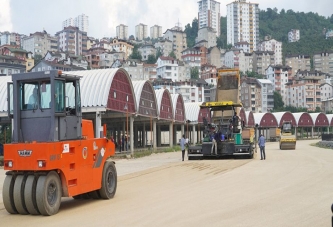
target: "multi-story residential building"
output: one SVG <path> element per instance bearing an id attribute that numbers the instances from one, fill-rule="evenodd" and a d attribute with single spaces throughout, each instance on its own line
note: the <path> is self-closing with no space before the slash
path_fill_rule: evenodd
<path id="1" fill-rule="evenodd" d="M 244 52 L 249 53 L 250 53 L 250 45 L 249 43 L 245 41 L 246 42 L 238 42 L 234 44 L 234 48 L 238 49 L 242 49 Z"/>
<path id="2" fill-rule="evenodd" d="M 143 80 L 152 80 L 156 79 L 157 71 L 156 73 L 157 64 L 145 64 L 144 62 L 143 67 Z"/>
<path id="3" fill-rule="evenodd" d="M 253 58 L 251 53 L 247 53 L 245 52 L 241 49 L 236 49 L 234 48 L 229 51 L 227 51 L 224 55 L 224 64 L 226 67 L 239 69 L 239 70 L 243 72 L 252 71 L 253 67 Z"/>
<path id="4" fill-rule="evenodd" d="M 292 68 L 288 66 L 276 65 L 270 65 L 266 70 L 266 78 L 272 82 L 273 84 L 273 89 L 281 94 L 283 102 L 286 103 L 289 97 L 288 91 L 287 89 L 287 85 L 293 78 L 292 72 Z"/>
<path id="5" fill-rule="evenodd" d="M 215 65 L 217 69 L 218 68 L 222 67 L 221 58 L 221 53 L 218 47 L 215 46 L 208 49 L 207 62 L 207 63 L 213 65 L 214 67 Z"/>
<path id="6" fill-rule="evenodd" d="M 151 27 L 150 28 L 150 38 L 152 39 L 156 39 L 162 37 L 162 26 L 155 25 Z"/>
<path id="7" fill-rule="evenodd" d="M 145 44 L 141 46 L 138 50 L 140 53 L 142 57 L 143 62 L 144 61 L 148 60 L 148 56 L 151 55 L 156 56 L 156 47 L 155 49 L 154 45 L 150 44 Z"/>
<path id="8" fill-rule="evenodd" d="M 87 37 L 87 50 L 88 50 L 93 47 L 96 43 L 96 39 L 93 37 Z"/>
<path id="9" fill-rule="evenodd" d="M 257 46 L 259 42 L 259 4 L 255 3 L 247 3 L 246 0 L 237 0 L 227 5 L 227 43 L 234 45 L 238 42 L 242 42 L 247 41 L 250 45 L 250 52 L 257 50 Z"/>
<path id="10" fill-rule="evenodd" d="M 218 2 L 214 0 L 201 0 L 199 1 L 198 2 L 198 9 L 199 7 L 198 16 L 198 22 L 199 30 L 202 28 L 208 27 L 213 29 L 216 33 L 215 32 L 215 36 L 220 36 L 221 33 L 220 28 L 220 2 Z"/>
<path id="11" fill-rule="evenodd" d="M 201 69 L 200 78 L 206 81 L 206 83 L 212 86 L 217 86 L 217 75 L 218 77 L 217 71 L 217 67 L 213 65 L 207 64 L 203 64 L 201 67 Z"/>
<path id="12" fill-rule="evenodd" d="M 264 113 L 273 111 L 274 105 L 274 91 L 273 84 L 270 80 L 264 79 L 257 79 L 257 80 L 261 87 L 261 93 L 258 95 L 261 95 L 261 110 L 258 110 Z"/>
<path id="13" fill-rule="evenodd" d="M 241 80 L 241 84 L 240 93 L 241 94 L 240 98 L 241 102 L 243 105 L 243 107 L 246 111 L 261 112 L 262 108 L 261 109 L 262 98 L 261 91 L 261 87 L 258 80 L 256 78 L 246 77 Z"/>
<path id="14" fill-rule="evenodd" d="M 330 98 L 326 100 L 322 100 L 322 104 L 321 108 L 322 112 L 327 113 L 327 112 L 331 112 L 333 108 L 333 98 Z"/>
<path id="15" fill-rule="evenodd" d="M 177 58 L 177 59 L 181 59 L 182 51 L 186 49 L 187 48 L 186 33 L 182 31 L 182 28 L 178 26 L 175 27 L 171 29 L 167 29 L 167 30 L 164 34 L 164 38 L 170 40 L 172 43 L 172 50 Z"/>
<path id="16" fill-rule="evenodd" d="M 7 45 L 3 45 L 1 46 L 0 47 L 0 74 L 1 76 L 6 75 L 10 75 L 18 73 L 22 73 L 27 71 L 33 67 L 34 62 L 32 58 L 32 53 L 24 50 L 15 45 L 16 46 Z"/>
<path id="17" fill-rule="evenodd" d="M 206 49 L 207 48 L 213 47 L 217 45 L 217 42 L 216 31 L 209 27 L 203 27 L 198 30 L 198 37 L 196 38 L 196 42 L 205 41 L 203 40 L 207 41 Z"/>
<path id="18" fill-rule="evenodd" d="M 106 52 L 107 50 L 103 48 L 99 47 L 95 47 L 90 49 L 89 49 L 86 55 L 85 56 L 88 63 L 88 69 L 99 69 L 100 67 L 100 55 Z"/>
<path id="19" fill-rule="evenodd" d="M 70 18 L 64 21 L 63 20 L 62 27 L 63 29 L 67 27 L 78 27 L 80 31 L 82 31 L 88 33 L 89 25 L 89 17 L 87 15 L 83 14 L 79 15 L 73 19 L 74 18 Z"/>
<path id="20" fill-rule="evenodd" d="M 132 54 L 134 47 L 131 43 L 124 40 L 118 39 L 113 39 L 112 41 L 111 39 L 110 46 L 111 50 L 113 50 L 113 49 L 118 52 L 124 52 L 125 54 L 125 59 L 130 58 L 128 57 Z"/>
<path id="21" fill-rule="evenodd" d="M 12 45 L 21 46 L 21 38 L 23 36 L 17 33 L 11 33 L 7 31 L 0 33 L 0 45 Z"/>
<path id="22" fill-rule="evenodd" d="M 71 26 L 63 29 L 63 30 L 56 33 L 56 37 L 58 37 L 58 50 L 68 52 L 77 55 L 83 55 L 87 53 L 87 33 L 82 31 L 80 31 L 78 27 L 71 27 Z"/>
<path id="23" fill-rule="evenodd" d="M 130 76 L 131 80 L 144 80 L 145 76 L 144 71 L 144 64 L 140 60 L 134 59 L 128 59 L 122 62 L 121 68 L 123 68 L 127 71 Z"/>
<path id="24" fill-rule="evenodd" d="M 85 56 L 78 55 L 74 55 L 67 52 L 54 52 L 48 51 L 43 60 L 51 62 L 53 62 L 66 65 L 73 65 L 80 68 L 87 69 L 88 67 L 88 63 L 86 60 Z"/>
<path id="25" fill-rule="evenodd" d="M 259 74 L 264 75 L 265 75 L 265 71 L 270 65 L 274 65 L 275 61 L 275 53 L 272 51 L 254 51 L 253 54 L 253 71 Z"/>
<path id="26" fill-rule="evenodd" d="M 38 55 L 40 55 L 44 57 L 47 52 L 50 51 L 57 51 L 58 49 L 58 38 L 50 35 L 45 31 L 41 32 L 36 32 L 32 34 L 29 35 L 31 36 L 24 37 L 22 40 L 22 48 L 28 52 L 32 52 L 33 56 Z"/>
<path id="27" fill-rule="evenodd" d="M 310 71 L 311 69 L 311 57 L 308 55 L 287 55 L 285 58 L 285 65 L 286 65 L 290 66 L 293 70 L 293 73 L 296 74 L 298 70 L 305 71 L 305 70 Z"/>
<path id="28" fill-rule="evenodd" d="M 277 65 L 281 65 L 282 63 L 282 42 L 277 41 L 274 39 L 269 39 L 271 40 L 266 40 L 259 43 L 258 48 L 259 51 L 273 51 L 275 54 L 275 60 L 274 64 Z"/>
<path id="29" fill-rule="evenodd" d="M 84 68 L 73 65 L 69 65 L 52 61 L 47 61 L 43 59 L 36 65 L 31 69 L 31 72 L 35 72 L 53 70 L 70 71 L 86 70 Z"/>
<path id="30" fill-rule="evenodd" d="M 313 59 L 314 65 L 315 70 L 320 71 L 324 73 L 327 73 L 333 76 L 333 51 L 328 51 L 326 52 L 318 52 L 313 55 Z"/>
<path id="31" fill-rule="evenodd" d="M 292 30 L 288 32 L 288 42 L 296 42 L 300 40 L 300 30 L 296 29 L 290 29 Z"/>
<path id="32" fill-rule="evenodd" d="M 173 50 L 173 46 L 172 41 L 171 41 L 167 39 L 162 39 L 157 42 L 156 42 L 154 46 L 155 46 L 156 50 L 161 52 L 162 56 L 169 56 L 169 55 L 172 51 Z"/>
<path id="33" fill-rule="evenodd" d="M 125 24 L 121 24 L 117 26 L 116 29 L 116 34 L 118 39 L 127 40 L 128 38 L 128 26 L 124 25 Z"/>
<path id="34" fill-rule="evenodd" d="M 171 57 L 164 57 L 162 56 L 158 58 L 157 63 L 157 67 L 156 71 L 157 73 L 157 78 L 168 79 L 174 82 L 179 80 L 178 75 L 178 61 L 175 59 Z"/>
<path id="35" fill-rule="evenodd" d="M 320 86 L 321 96 L 321 100 L 322 102 L 333 98 L 333 85 L 330 83 L 322 83 Z"/>
<path id="36" fill-rule="evenodd" d="M 208 51 L 206 47 L 192 47 L 194 48 L 189 48 L 183 51 L 182 52 L 182 57 L 181 55 L 182 61 L 183 61 L 187 64 L 188 64 L 192 67 L 198 67 L 200 70 L 201 65 L 206 64 L 207 64 L 207 57 Z"/>
<path id="37" fill-rule="evenodd" d="M 178 64 L 178 81 L 189 81 L 191 78 L 191 67 L 190 65 L 185 63 L 181 61 L 179 61 Z"/>
<path id="38" fill-rule="evenodd" d="M 148 36 L 148 29 L 147 25 L 145 25 L 141 23 L 135 26 L 135 35 L 137 39 L 138 40 L 140 41 L 146 39 Z"/>

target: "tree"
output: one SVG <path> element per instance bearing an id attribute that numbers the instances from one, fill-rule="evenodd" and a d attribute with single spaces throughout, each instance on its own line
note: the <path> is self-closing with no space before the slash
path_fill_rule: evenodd
<path id="1" fill-rule="evenodd" d="M 186 33 L 187 42 L 187 46 L 189 47 L 193 47 L 195 44 L 195 40 L 198 35 L 198 22 L 197 18 L 194 18 L 192 22 L 192 26 L 189 24 L 186 25 L 185 28 L 184 32 Z"/>
<path id="2" fill-rule="evenodd" d="M 273 110 L 274 112 L 278 111 L 282 111 L 284 108 L 284 103 L 282 99 L 282 97 L 280 93 L 276 91 L 275 90 L 273 95 L 274 99 L 274 106 Z"/>
<path id="3" fill-rule="evenodd" d="M 199 79 L 199 72 L 198 67 L 192 67 L 190 71 L 191 75 L 191 79 Z"/>
<path id="4" fill-rule="evenodd" d="M 156 58 L 154 55 L 148 55 L 147 63 L 150 64 L 155 64 L 157 59 Z"/>
<path id="5" fill-rule="evenodd" d="M 156 54 L 156 60 L 161 56 L 163 55 L 161 49 L 162 48 L 158 48 Z"/>
<path id="6" fill-rule="evenodd" d="M 175 59 L 177 59 L 176 55 L 175 55 L 174 51 L 171 51 L 169 55 L 169 57 L 171 57 Z"/>
<path id="7" fill-rule="evenodd" d="M 36 54 L 34 56 L 34 65 L 36 65 L 43 59 L 42 55 Z"/>
<path id="8" fill-rule="evenodd" d="M 140 52 L 138 50 L 140 46 L 135 44 L 131 55 L 128 57 L 131 59 L 135 59 L 142 60 L 142 56 Z"/>

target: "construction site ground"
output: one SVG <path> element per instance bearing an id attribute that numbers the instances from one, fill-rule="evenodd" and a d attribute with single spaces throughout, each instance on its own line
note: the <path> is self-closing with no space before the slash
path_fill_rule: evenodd
<path id="1" fill-rule="evenodd" d="M 1 195 L 0 200 L 0 226 L 117 226 L 256 226 L 270 227 L 291 226 L 331 226 L 331 205 L 333 201 L 333 150 L 315 147 L 310 145 L 319 141 L 317 140 L 297 141 L 296 150 L 279 150 L 279 142 L 271 142 L 266 145 L 266 160 L 260 160 L 259 150 L 254 159 L 229 159 L 215 160 L 181 161 L 181 152 L 154 154 L 140 159 L 125 159 L 115 160 L 118 173 L 118 187 L 115 197 L 110 200 L 75 200 L 71 198 L 63 198 L 59 213 L 49 217 L 26 215 L 10 215 L 4 208 Z M 0 172 L 0 191 L 2 196 L 2 186 L 5 176 L 5 172 L 1 167 Z"/>

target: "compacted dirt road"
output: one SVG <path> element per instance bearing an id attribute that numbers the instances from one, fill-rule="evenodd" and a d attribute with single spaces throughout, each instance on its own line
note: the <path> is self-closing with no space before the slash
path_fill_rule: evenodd
<path id="1" fill-rule="evenodd" d="M 26 215 L 9 215 L 4 208 L 0 198 L 0 226 L 148 226 L 285 226 L 331 226 L 331 213 L 330 208 L 333 201 L 333 150 L 317 148 L 309 145 L 317 141 L 297 141 L 297 150 L 291 150 L 279 151 L 277 143 L 267 143 L 267 159 L 261 162 L 259 153 L 253 160 L 234 159 L 191 161 L 181 162 L 181 152 L 160 154 L 134 160 L 120 160 L 116 162 L 118 174 L 118 186 L 116 196 L 111 200 L 74 200 L 70 198 L 63 198 L 59 213 L 50 217 Z M 0 169 L 0 192 L 4 177 L 4 171 Z"/>

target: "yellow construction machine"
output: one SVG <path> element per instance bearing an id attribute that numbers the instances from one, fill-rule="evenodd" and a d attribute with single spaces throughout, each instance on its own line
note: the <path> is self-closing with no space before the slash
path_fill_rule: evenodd
<path id="1" fill-rule="evenodd" d="M 296 148 L 296 135 L 293 135 L 292 132 L 293 126 L 292 128 L 292 123 L 289 121 L 284 121 L 281 128 L 281 134 L 279 143 L 280 149 L 281 150 L 295 150 Z"/>

